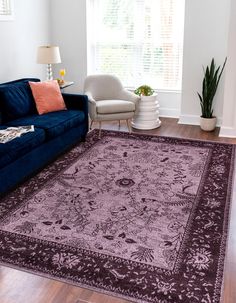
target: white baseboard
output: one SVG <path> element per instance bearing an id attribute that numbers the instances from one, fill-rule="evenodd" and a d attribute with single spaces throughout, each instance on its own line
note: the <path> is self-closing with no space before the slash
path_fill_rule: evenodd
<path id="1" fill-rule="evenodd" d="M 160 107 L 159 110 L 159 116 L 162 117 L 177 118 L 179 118 L 180 112 L 178 109 L 174 108 L 164 108 Z"/>
<path id="2" fill-rule="evenodd" d="M 200 121 L 199 116 L 195 115 L 180 115 L 179 119 L 178 124 L 182 124 L 195 125 L 200 125 Z"/>
<path id="3" fill-rule="evenodd" d="M 180 115 L 180 117 L 178 123 L 179 124 L 198 125 L 200 125 L 200 117 L 197 115 Z M 222 123 L 222 118 L 217 118 L 217 125 L 215 126 L 220 127 Z"/>
<path id="4" fill-rule="evenodd" d="M 230 127 L 226 127 L 222 126 L 220 130 L 219 136 L 221 137 L 236 138 L 236 128 Z"/>

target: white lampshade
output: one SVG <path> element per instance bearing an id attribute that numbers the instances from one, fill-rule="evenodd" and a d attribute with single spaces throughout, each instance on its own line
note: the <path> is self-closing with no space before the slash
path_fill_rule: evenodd
<path id="1" fill-rule="evenodd" d="M 61 60 L 59 48 L 58 46 L 40 46 L 39 48 L 38 46 L 37 59 L 37 63 L 42 64 L 52 64 L 61 63 Z"/>

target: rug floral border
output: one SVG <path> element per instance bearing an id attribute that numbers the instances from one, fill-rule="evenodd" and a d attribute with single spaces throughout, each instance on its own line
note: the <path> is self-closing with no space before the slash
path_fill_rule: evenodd
<path id="1" fill-rule="evenodd" d="M 135 134 L 112 131 L 102 131 L 102 140 L 106 140 L 107 136 L 144 140 L 160 143 L 174 144 L 208 148 L 210 152 L 210 156 L 200 199 L 199 204 L 194 213 L 195 218 L 194 230 L 191 230 L 191 240 L 188 247 L 182 252 L 181 258 L 185 262 L 172 272 L 136 262 L 106 255 L 78 248 L 7 232 L 0 230 L 0 262 L 4 264 L 80 286 L 128 299 L 135 302 L 169 303 L 190 302 L 218 303 L 220 300 L 223 275 L 225 251 L 227 235 L 234 163 L 235 145 L 213 142 Z M 97 129 L 88 134 L 86 142 L 78 145 L 71 150 L 21 186 L 1 199 L 0 206 L 0 218 L 10 211 L 17 208 L 24 200 L 43 188 L 44 184 L 72 165 L 80 157 L 86 157 L 86 151 L 99 141 Z M 200 263 L 192 262 L 200 255 L 206 258 Z M 209 218 L 213 218 L 217 224 L 213 226 L 209 226 Z M 209 205 L 207 196 L 218 202 Z M 123 284 L 124 275 L 126 279 Z"/>

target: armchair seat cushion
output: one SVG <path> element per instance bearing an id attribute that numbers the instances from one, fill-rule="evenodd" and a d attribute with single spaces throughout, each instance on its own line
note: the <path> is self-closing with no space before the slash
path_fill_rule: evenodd
<path id="1" fill-rule="evenodd" d="M 29 152 L 34 148 L 40 145 L 44 142 L 45 138 L 45 132 L 44 130 L 39 128 L 35 128 L 34 132 L 30 132 L 22 135 L 21 137 L 17 138 L 14 139 L 4 144 L 2 142 L 0 145 L 0 168 L 1 168 L 12 162 L 18 158 L 19 158 Z M 3 130 L 7 128 L 7 126 L 0 126 L 0 129 Z"/>
<path id="2" fill-rule="evenodd" d="M 34 115 L 22 118 L 12 121 L 8 123 L 9 126 L 30 125 L 34 125 L 34 126 L 45 130 L 46 138 L 49 139 L 56 137 L 62 134 L 66 131 L 74 127 L 79 125 L 85 121 L 85 115 L 83 111 L 77 110 L 67 110 L 65 111 L 61 111 L 51 112 L 46 114 L 40 115 Z"/>
<path id="3" fill-rule="evenodd" d="M 113 114 L 130 112 L 134 112 L 135 110 L 135 105 L 134 103 L 130 101 L 120 100 L 101 100 L 96 102 L 97 112 L 99 114 Z"/>

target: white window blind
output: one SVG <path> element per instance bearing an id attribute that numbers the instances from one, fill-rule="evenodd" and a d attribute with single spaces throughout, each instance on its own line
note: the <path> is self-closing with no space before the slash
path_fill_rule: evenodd
<path id="1" fill-rule="evenodd" d="M 11 5 L 9 0 L 0 0 L 0 15 L 11 15 Z"/>
<path id="2" fill-rule="evenodd" d="M 184 20 L 184 0 L 90 0 L 89 15 L 90 20 L 88 21 L 90 34 L 89 45 L 90 72 L 95 73 L 105 73 L 114 74 L 118 76 L 126 87 L 135 87 L 142 84 L 147 84 L 157 89 L 177 90 L 181 90 L 182 66 L 183 38 Z"/>
<path id="3" fill-rule="evenodd" d="M 0 0 L 0 21 L 8 20 L 12 20 L 13 19 L 13 15 L 12 0 Z"/>

